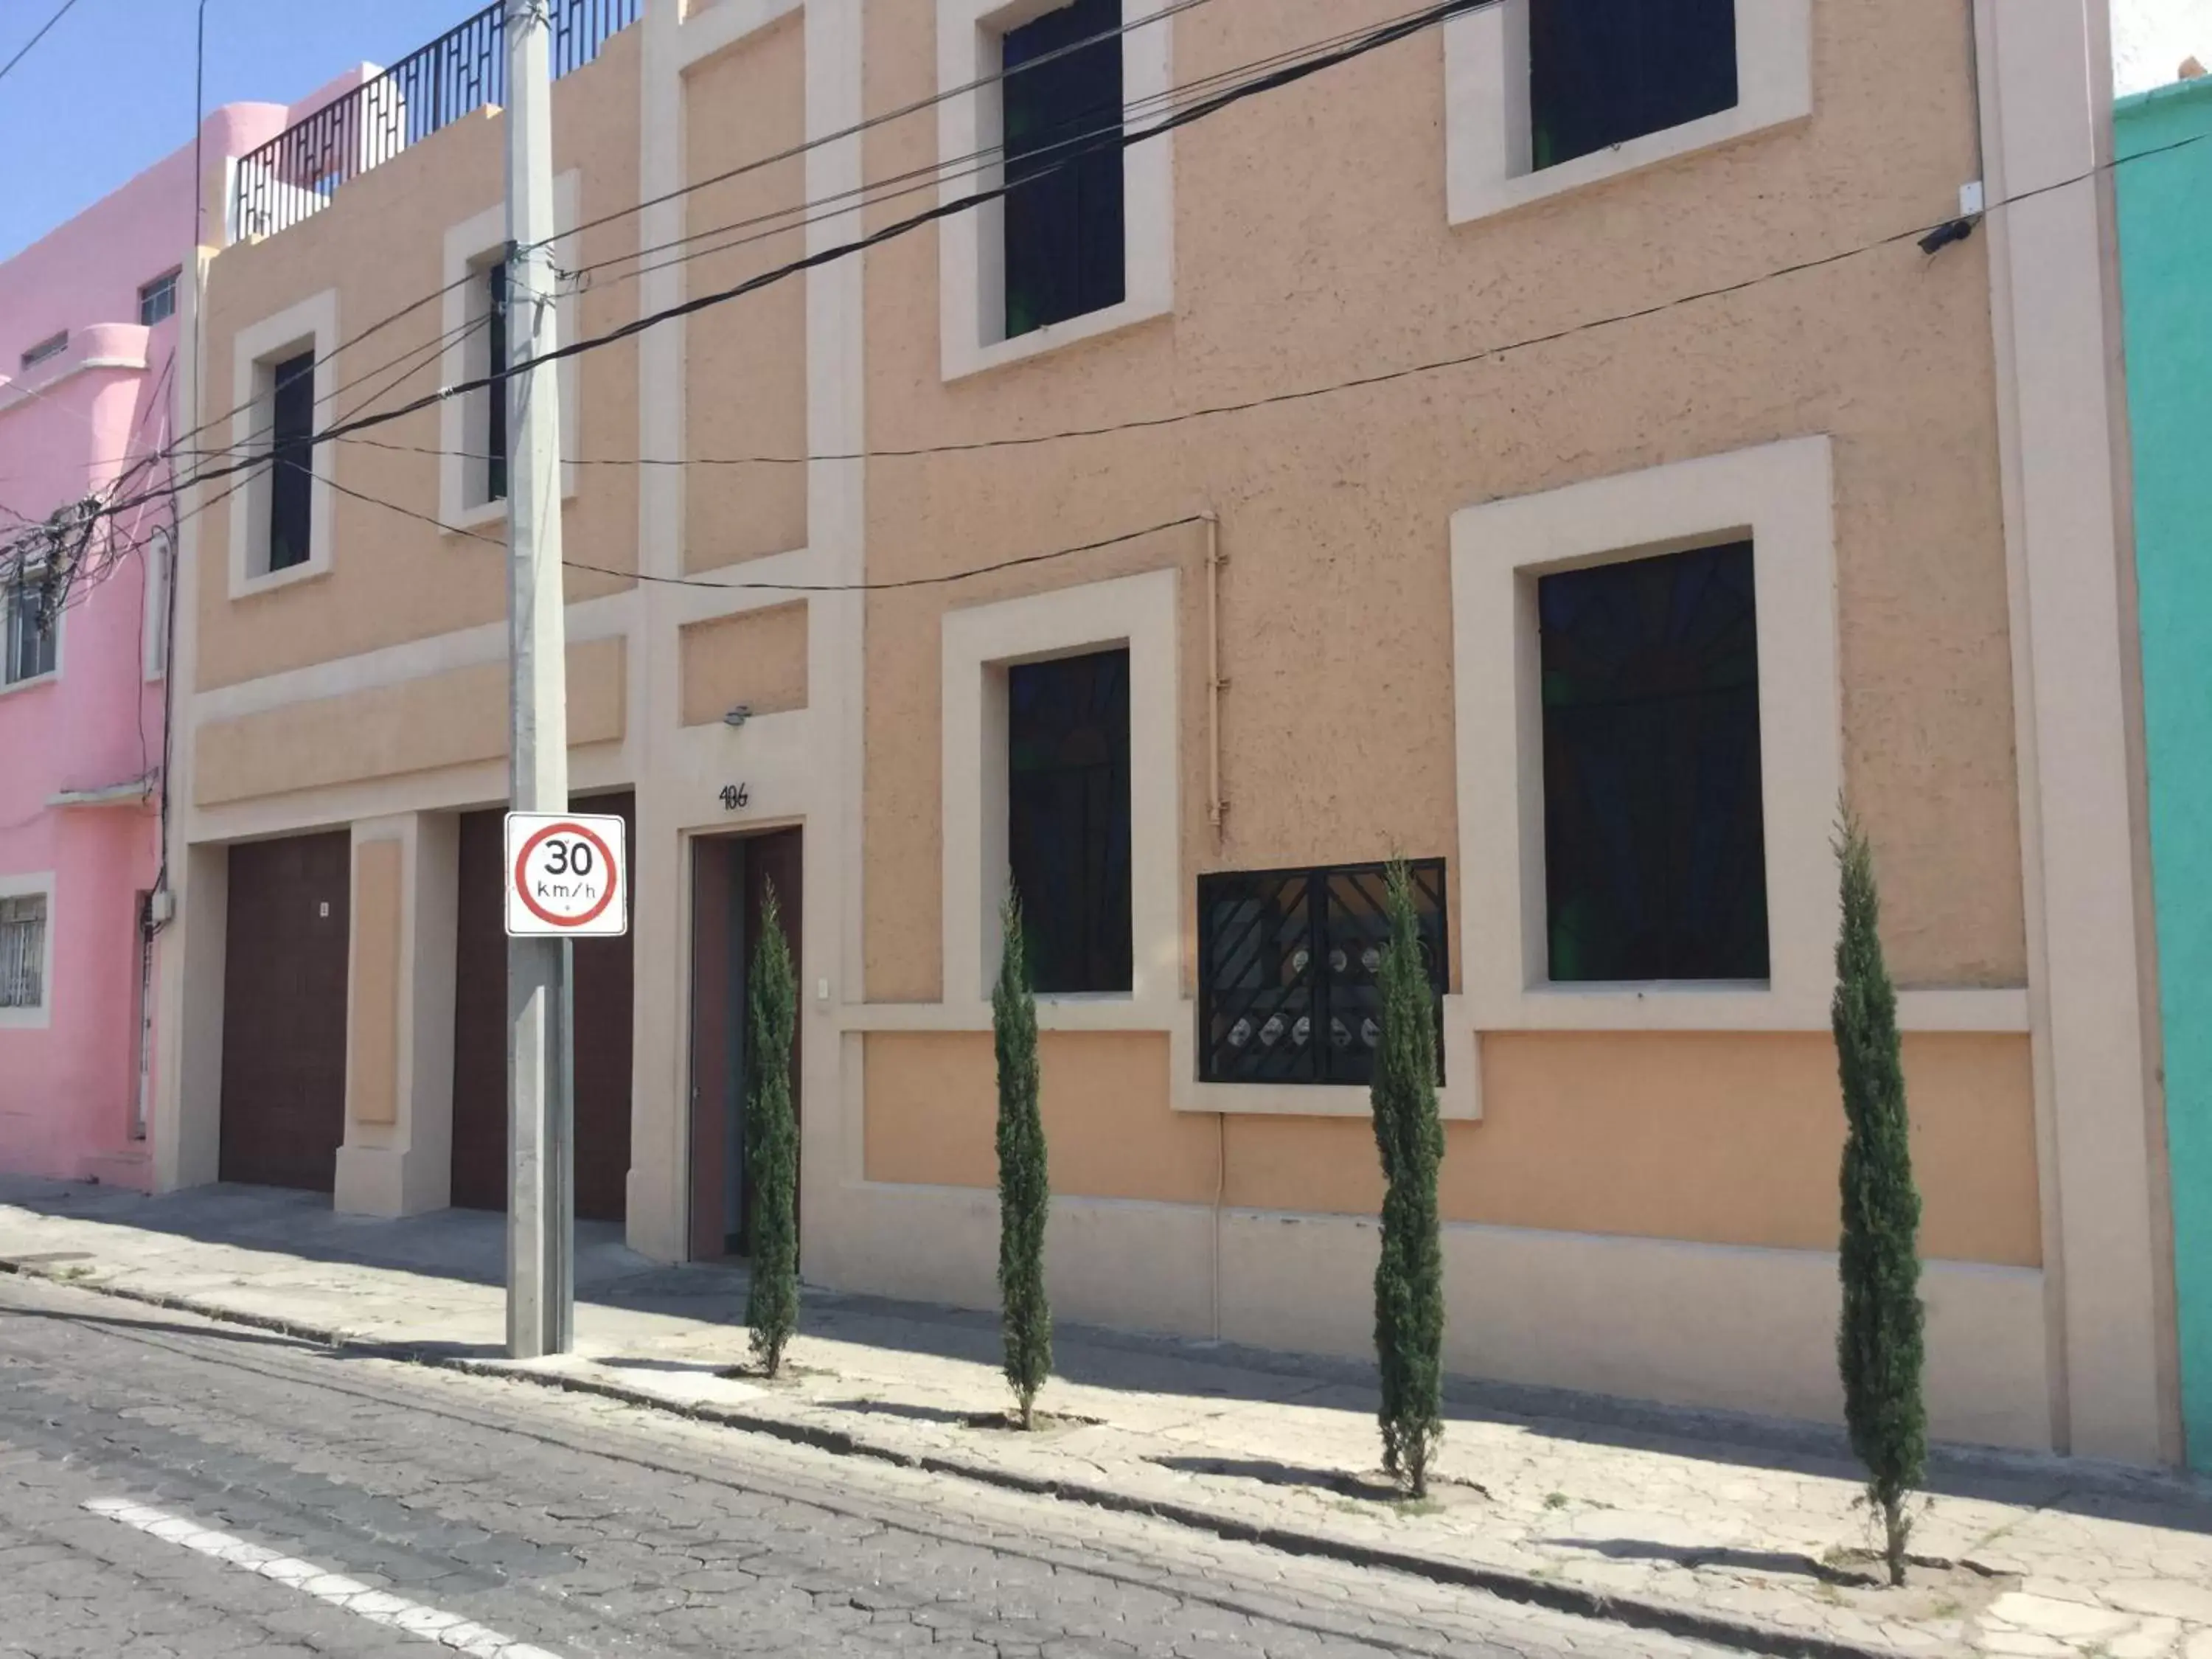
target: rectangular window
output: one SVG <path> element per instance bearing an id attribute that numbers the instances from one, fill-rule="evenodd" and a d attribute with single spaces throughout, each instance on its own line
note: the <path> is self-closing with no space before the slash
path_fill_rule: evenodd
<path id="1" fill-rule="evenodd" d="M 1732 108 L 1739 101 L 1735 0 L 1528 0 L 1532 166 L 1539 170 Z"/>
<path id="2" fill-rule="evenodd" d="M 272 371 L 270 506 L 267 570 L 273 573 L 307 562 L 310 556 L 314 395 L 314 356 L 312 349 L 277 362 Z"/>
<path id="3" fill-rule="evenodd" d="M 1073 0 L 1073 3 L 1004 33 L 1001 94 L 1005 174 L 1010 191 L 1004 202 L 1006 336 L 1010 338 L 1122 302 L 1126 295 L 1123 150 L 1113 139 L 1121 131 L 1124 100 L 1121 0 Z"/>
<path id="4" fill-rule="evenodd" d="M 507 498 L 508 459 L 507 438 L 508 390 L 506 381 L 495 380 L 485 391 L 486 411 L 485 501 L 503 501 Z M 504 374 L 508 366 L 507 270 L 503 261 L 485 267 L 489 374 L 495 377 Z"/>
<path id="5" fill-rule="evenodd" d="M 1024 943 L 1034 988 L 1042 994 L 1127 993 L 1132 989 L 1133 944 L 1131 853 L 1129 651 L 1124 647 L 1012 666 L 1008 671 L 1008 848 L 1012 876 L 1022 903 Z"/>
<path id="6" fill-rule="evenodd" d="M 1364 1085 L 1371 1080 L 1374 1055 L 1380 1041 L 1382 1002 L 1377 975 L 1388 933 L 1385 865 L 1364 864 L 1301 870 L 1210 874 L 1199 878 L 1201 1082 Z M 1438 1000 L 1438 1082 L 1442 1079 L 1441 999 L 1449 987 L 1444 860 L 1427 860 L 1410 863 L 1420 943 L 1431 987 Z"/>
<path id="7" fill-rule="evenodd" d="M 1551 574 L 1538 579 L 1549 975 L 1556 982 L 1648 981 L 1765 981 L 1770 974 L 1753 544 L 1742 542 Z"/>
<path id="8" fill-rule="evenodd" d="M 0 898 L 0 1009 L 30 1011 L 44 1007 L 44 974 L 47 901 L 42 894 Z"/>
<path id="9" fill-rule="evenodd" d="M 27 369 L 60 355 L 67 347 L 70 337 L 65 329 L 36 343 L 23 352 L 21 356 L 21 368 Z"/>
<path id="10" fill-rule="evenodd" d="M 58 619 L 45 616 L 45 603 L 40 586 L 33 574 L 19 576 L 0 590 L 1 634 L 0 683 L 12 684 L 35 679 L 55 672 L 58 665 Z"/>
<path id="11" fill-rule="evenodd" d="M 139 320 L 142 326 L 153 326 L 173 315 L 176 309 L 176 290 L 180 271 L 173 270 L 140 288 L 139 293 Z"/>

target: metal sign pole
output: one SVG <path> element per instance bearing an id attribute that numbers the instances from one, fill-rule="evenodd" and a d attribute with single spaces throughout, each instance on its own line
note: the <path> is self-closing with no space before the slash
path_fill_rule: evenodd
<path id="1" fill-rule="evenodd" d="M 525 365 L 506 381 L 511 452 L 507 497 L 511 671 L 511 806 L 515 811 L 562 812 L 568 805 L 565 656 L 556 367 L 538 361 L 556 347 L 553 242 L 556 234 L 551 156 L 549 0 L 508 0 L 505 18 L 508 84 L 507 336 L 511 362 Z M 554 938 L 509 939 L 509 1205 L 507 1231 L 507 1346 L 511 1357 L 526 1359 L 567 1351 L 572 1329 L 571 1091 L 568 940 Z"/>

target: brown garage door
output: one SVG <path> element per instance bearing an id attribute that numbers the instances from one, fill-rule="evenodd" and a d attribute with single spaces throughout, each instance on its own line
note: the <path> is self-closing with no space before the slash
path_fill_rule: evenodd
<path id="1" fill-rule="evenodd" d="M 507 947 L 502 907 L 503 812 L 492 811 L 465 815 L 459 828 L 451 1202 L 459 1207 L 504 1211 L 507 1205 Z M 633 979 L 631 939 L 627 937 L 575 940 L 575 1205 L 581 1219 L 623 1220 L 629 1152 Z M 620 815 L 635 831 L 633 794 L 574 801 L 576 811 Z"/>
<path id="2" fill-rule="evenodd" d="M 343 1132 L 349 934 L 350 834 L 341 832 L 238 845 L 229 852 L 219 1164 L 222 1179 L 331 1192 Z"/>

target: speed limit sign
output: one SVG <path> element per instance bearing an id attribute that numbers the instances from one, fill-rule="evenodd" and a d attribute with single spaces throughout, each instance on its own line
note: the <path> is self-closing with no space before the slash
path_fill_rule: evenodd
<path id="1" fill-rule="evenodd" d="M 624 821 L 621 817 L 511 812 L 506 815 L 506 931 L 509 937 L 619 936 L 627 933 L 629 889 Z"/>

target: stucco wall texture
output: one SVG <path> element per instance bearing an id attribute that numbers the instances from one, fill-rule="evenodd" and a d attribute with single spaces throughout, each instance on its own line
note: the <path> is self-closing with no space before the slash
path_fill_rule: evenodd
<path id="1" fill-rule="evenodd" d="M 1212 509 L 1221 519 L 1224 836 L 1206 824 L 1203 535 L 1193 527 L 995 577 L 871 596 L 866 614 L 866 975 L 872 1002 L 939 997 L 939 625 L 946 608 L 1170 564 L 1182 569 L 1182 836 L 1185 891 L 1199 871 L 1451 853 L 1455 842 L 1448 519 L 1466 505 L 1808 433 L 1832 435 L 1847 792 L 1878 848 L 1891 968 L 1904 986 L 2018 986 L 2025 954 L 1987 267 L 1978 242 L 1928 260 L 1908 240 L 1654 315 L 1378 386 L 1107 436 L 871 463 L 869 577 L 892 581 L 1066 546 Z M 1148 419 L 1483 351 L 1869 244 L 1942 216 L 1975 167 L 1966 28 L 1959 15 L 1907 0 L 1815 8 L 1813 118 L 1484 222 L 1446 223 L 1442 42 L 1427 33 L 1176 133 L 1175 315 L 947 385 L 939 372 L 938 249 L 927 231 L 867 255 L 867 410 L 872 449 L 951 444 Z M 1486 1039 L 1486 1123 L 1455 1127 L 1445 1174 L 1456 1217 L 1750 1243 L 1832 1245 L 1833 1054 L 1820 1037 Z M 1925 1039 L 1911 1044 L 1935 1249 L 1997 1262 L 2037 1260 L 2033 1111 L 2023 1039 Z M 968 1182 L 975 1134 L 958 1040 L 870 1038 L 867 1142 L 872 1176 Z M 1229 1189 L 1284 1208 L 1358 1208 L 1372 1159 L 1359 1124 L 1237 1119 L 1227 1126 Z M 1176 80 L 1185 82 L 1387 15 L 1387 3 L 1288 0 L 1267 8 L 1206 7 L 1173 19 Z M 1158 1122 L 1152 1157 L 1118 1153 L 1096 1169 L 1055 1129 L 1060 1176 L 1103 1194 L 1188 1199 L 1212 1183 L 1210 1124 Z M 933 92 L 933 8 L 870 0 L 867 106 L 882 112 Z M 890 177 L 935 160 L 935 124 L 924 114 L 870 132 L 866 173 Z M 1158 1070 L 1155 1039 L 1081 1038 L 1085 1054 Z"/>
<path id="2" fill-rule="evenodd" d="M 2182 1407 L 2188 1458 L 2198 1468 L 2212 1468 L 2212 851 L 2203 830 L 2212 811 L 2212 761 L 2203 740 L 2212 718 L 2212 476 L 2203 465 L 2203 434 L 2212 428 L 2212 325 L 2203 300 L 2212 275 L 2212 224 L 2203 207 L 2211 190 L 2212 79 L 2178 83 L 2123 101 L 2115 110 L 2118 213 L 2121 247 L 2149 789 Z"/>
<path id="3" fill-rule="evenodd" d="M 0 1018 L 0 1170 L 144 1186 L 150 1175 L 143 1142 L 131 1133 L 140 1088 L 141 893 L 153 889 L 159 860 L 159 806 L 131 787 L 158 772 L 162 756 L 163 686 L 148 675 L 147 637 L 161 635 L 161 584 L 149 581 L 149 554 L 127 553 L 103 568 L 60 620 L 58 675 L 0 691 L 0 881 L 51 880 L 47 928 L 53 961 L 40 1024 Z M 213 195 L 228 158 L 279 131 L 288 113 L 281 105 L 235 103 L 207 116 L 198 178 L 189 143 L 0 265 L 0 523 L 40 519 L 131 474 L 124 495 L 143 499 L 166 483 L 167 469 L 142 464 L 176 434 L 179 319 L 140 325 L 140 288 L 189 264 L 198 190 Z M 157 496 L 118 516 L 118 541 L 145 550 L 170 515 Z M 21 367 L 25 349 L 66 330 L 68 345 L 40 363 Z M 125 798 L 99 807 L 54 806 L 57 796 L 112 791 Z"/>
<path id="4" fill-rule="evenodd" d="M 240 331 L 328 289 L 337 292 L 341 349 L 335 358 L 335 416 L 392 406 L 437 390 L 441 379 L 441 295 L 444 231 L 503 200 L 504 122 L 496 113 L 478 111 L 338 188 L 331 207 L 262 242 L 229 247 L 210 269 L 205 314 L 206 419 L 222 418 L 216 441 L 228 442 L 234 340 Z M 457 534 L 422 521 L 439 503 L 439 412 L 434 405 L 333 446 L 332 566 L 326 575 L 230 600 L 228 510 L 210 511 L 199 565 L 198 687 L 205 690 L 505 618 L 505 527 L 496 520 Z M 580 358 L 575 493 L 563 506 L 564 556 L 617 573 L 635 570 L 637 368 L 635 347 L 623 343 Z M 637 201 L 638 41 L 634 29 L 610 40 L 599 58 L 554 85 L 554 170 L 579 172 L 578 214 L 586 222 Z M 580 298 L 580 328 L 597 334 L 635 317 L 629 263 L 597 273 Z M 581 262 L 593 264 L 637 252 L 635 220 L 621 216 L 575 238 Z M 571 568 L 566 588 L 573 602 L 628 587 L 631 579 Z"/>

